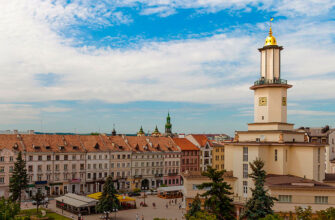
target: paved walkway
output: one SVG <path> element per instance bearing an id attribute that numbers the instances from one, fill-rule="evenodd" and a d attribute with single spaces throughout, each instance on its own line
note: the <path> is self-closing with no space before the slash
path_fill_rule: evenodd
<path id="1" fill-rule="evenodd" d="M 136 197 L 136 201 L 137 209 L 123 210 L 116 213 L 116 220 L 136 220 L 136 214 L 138 214 L 140 220 L 142 220 L 142 214 L 145 220 L 151 220 L 156 217 L 161 218 L 165 218 L 169 220 L 182 220 L 182 217 L 185 211 L 179 209 L 179 204 L 181 203 L 181 199 L 177 199 L 177 204 L 172 203 L 170 206 L 169 200 L 160 198 L 153 195 L 149 195 L 145 200 L 149 207 L 140 207 L 140 202 L 143 202 L 143 198 Z M 52 210 L 59 214 L 62 214 L 62 210 L 56 207 L 55 200 L 51 200 L 49 204 L 48 209 Z M 94 215 L 85 215 L 83 220 L 97 220 L 101 218 L 101 214 Z M 64 211 L 63 215 L 77 220 L 77 216 L 71 213 Z M 27 204 L 27 208 L 37 208 L 34 206 L 30 203 Z M 110 216 L 112 220 L 114 220 L 115 216 L 113 212 Z M 156 208 L 153 208 L 152 204 L 153 202 L 156 204 Z M 24 210 L 26 207 L 26 205 L 21 206 Z M 165 207 L 168 203 L 168 208 Z"/>

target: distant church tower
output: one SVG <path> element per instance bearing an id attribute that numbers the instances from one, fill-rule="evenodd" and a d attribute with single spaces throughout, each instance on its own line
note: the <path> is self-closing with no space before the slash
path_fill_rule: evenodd
<path id="1" fill-rule="evenodd" d="M 138 133 L 137 132 L 137 136 L 145 136 L 145 134 L 143 130 L 142 125 Z"/>
<path id="2" fill-rule="evenodd" d="M 168 112 L 168 115 L 166 119 L 165 130 L 165 135 L 170 136 L 172 136 L 172 125 L 170 121 L 170 116 Z"/>

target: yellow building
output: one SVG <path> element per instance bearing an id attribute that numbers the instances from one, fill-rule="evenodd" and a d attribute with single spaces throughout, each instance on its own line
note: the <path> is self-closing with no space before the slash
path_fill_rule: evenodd
<path id="1" fill-rule="evenodd" d="M 266 39 L 265 45 L 258 50 L 261 53 L 260 78 L 249 88 L 254 91 L 254 123 L 248 124 L 248 131 L 236 131 L 234 141 L 229 143 L 225 143 L 225 155 L 224 166 L 227 171 L 233 171 L 233 176 L 237 178 L 234 184 L 234 194 L 238 197 L 251 198 L 251 192 L 250 188 L 254 185 L 252 179 L 247 175 L 251 172 L 249 164 L 257 158 L 262 159 L 265 163 L 265 169 L 268 175 L 266 185 L 270 190 L 269 192 L 279 199 L 274 206 L 275 211 L 294 211 L 294 206 L 301 206 L 311 205 L 314 211 L 328 207 L 335 204 L 335 188 L 331 186 L 318 182 L 323 180 L 325 176 L 325 145 L 317 143 L 308 143 L 308 139 L 305 132 L 294 131 L 294 125 L 287 122 L 287 89 L 293 87 L 287 81 L 281 78 L 281 72 L 280 63 L 282 47 L 278 45 L 270 27 L 269 35 Z"/>
<path id="2" fill-rule="evenodd" d="M 216 143 L 217 142 L 212 142 L 213 146 L 212 155 L 212 167 L 218 170 L 224 170 L 224 144 Z"/>

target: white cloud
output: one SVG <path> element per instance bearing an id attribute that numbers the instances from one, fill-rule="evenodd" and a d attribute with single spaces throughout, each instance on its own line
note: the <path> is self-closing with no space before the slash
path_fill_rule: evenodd
<path id="1" fill-rule="evenodd" d="M 39 118 L 39 114 L 41 113 L 30 105 L 26 104 L 0 104 L 0 119 L 2 123 L 2 124 L 6 124 L 23 123 L 27 121 L 35 120 Z"/>
<path id="2" fill-rule="evenodd" d="M 57 113 L 68 112 L 72 110 L 71 108 L 65 108 L 53 106 L 49 106 L 47 107 L 42 108 L 40 109 L 44 112 L 53 113 Z"/>
<path id="3" fill-rule="evenodd" d="M 54 29 L 77 21 L 78 18 L 89 21 L 97 19 L 97 23 L 109 22 L 104 18 L 116 10 L 108 10 L 101 5 L 92 10 L 78 0 L 66 6 L 62 1 L 49 2 L 44 0 L 40 6 L 38 0 L 28 2 L 20 0 L 3 2 L 0 8 L 0 68 L 2 72 L 2 79 L 0 83 L 0 100 L 7 103 L 15 100 L 19 102 L 63 100 L 87 100 L 96 99 L 115 103 L 144 100 L 171 101 L 180 101 L 221 104 L 242 103 L 253 103 L 252 94 L 248 88 L 252 82 L 246 82 L 246 77 L 258 78 L 259 58 L 257 47 L 262 45 L 265 33 L 263 38 L 243 32 L 227 34 L 220 34 L 205 38 L 165 42 L 161 43 L 149 42 L 136 49 L 120 50 L 108 48 L 80 47 L 75 48 L 70 45 L 75 40 L 60 37 Z M 304 24 L 288 23 L 276 24 L 276 28 L 283 24 L 282 30 L 278 28 L 277 41 L 287 46 L 283 53 L 283 78 L 294 79 L 293 84 L 297 85 L 292 89 L 292 99 L 319 99 L 319 97 L 334 98 L 333 86 L 335 79 L 313 80 L 307 78 L 326 74 L 334 70 L 334 46 L 332 42 L 316 44 L 320 38 L 325 39 L 334 32 L 334 24 L 329 22 L 325 24 L 311 23 L 304 28 Z M 251 1 L 196 1 L 197 7 L 235 7 L 242 8 L 248 5 Z M 40 73 L 52 73 L 61 75 L 63 81 L 54 85 L 42 86 L 33 76 Z M 145 1 L 149 8 L 163 7 L 157 13 L 165 12 L 171 1 Z M 195 7 L 191 1 L 179 1 L 172 4 L 178 7 Z M 116 14 L 117 19 L 122 21 L 123 14 Z M 131 5 L 136 3 L 129 1 L 123 4 Z M 67 111 L 62 108 L 57 111 Z M 259 25 L 253 28 L 263 27 Z"/>
<path id="4" fill-rule="evenodd" d="M 321 111 L 304 110 L 288 110 L 288 114 L 291 115 L 295 115 L 312 116 L 316 116 L 314 117 L 321 116 L 334 116 L 335 114 L 335 112 Z"/>

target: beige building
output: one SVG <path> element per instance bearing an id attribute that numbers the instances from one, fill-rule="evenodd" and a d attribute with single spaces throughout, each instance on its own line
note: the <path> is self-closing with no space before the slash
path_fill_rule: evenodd
<path id="1" fill-rule="evenodd" d="M 131 147 L 127 144 L 126 144 L 124 136 L 115 136 L 109 137 L 105 136 L 107 143 L 108 141 L 111 143 L 112 147 L 110 158 L 110 174 L 116 182 L 116 186 L 115 184 L 116 189 L 121 190 L 130 190 L 131 172 L 131 159 L 132 151 Z"/>
<path id="2" fill-rule="evenodd" d="M 0 197 L 5 196 L 3 197 L 7 197 L 10 195 L 9 188 L 9 183 L 12 172 L 14 168 L 14 163 L 16 160 L 17 155 L 18 151 L 22 151 L 22 146 L 18 140 L 17 141 L 16 135 L 9 135 L 5 134 L 1 136 L 5 137 L 0 139 Z"/>
<path id="3" fill-rule="evenodd" d="M 254 91 L 254 123 L 248 124 L 248 131 L 236 131 L 234 141 L 229 143 L 225 143 L 225 156 L 224 165 L 226 170 L 233 172 L 233 176 L 237 178 L 234 184 L 234 190 L 235 196 L 241 196 L 247 198 L 251 197 L 250 187 L 253 187 L 253 181 L 248 175 L 251 171 L 249 164 L 257 158 L 261 159 L 266 163 L 264 168 L 269 176 L 267 178 L 267 185 L 270 189 L 270 193 L 278 197 L 279 199 L 275 206 L 275 211 L 292 211 L 292 204 L 297 205 L 311 205 L 314 211 L 322 207 L 328 207 L 335 204 L 335 188 L 319 182 L 325 179 L 325 145 L 321 143 L 309 143 L 306 133 L 294 130 L 293 124 L 287 123 L 287 89 L 292 87 L 287 81 L 281 78 L 280 63 L 282 47 L 278 46 L 270 28 L 270 32 L 263 47 L 259 49 L 261 56 L 261 70 L 260 78 L 249 88 Z M 286 180 L 281 186 L 274 183 Z"/>

